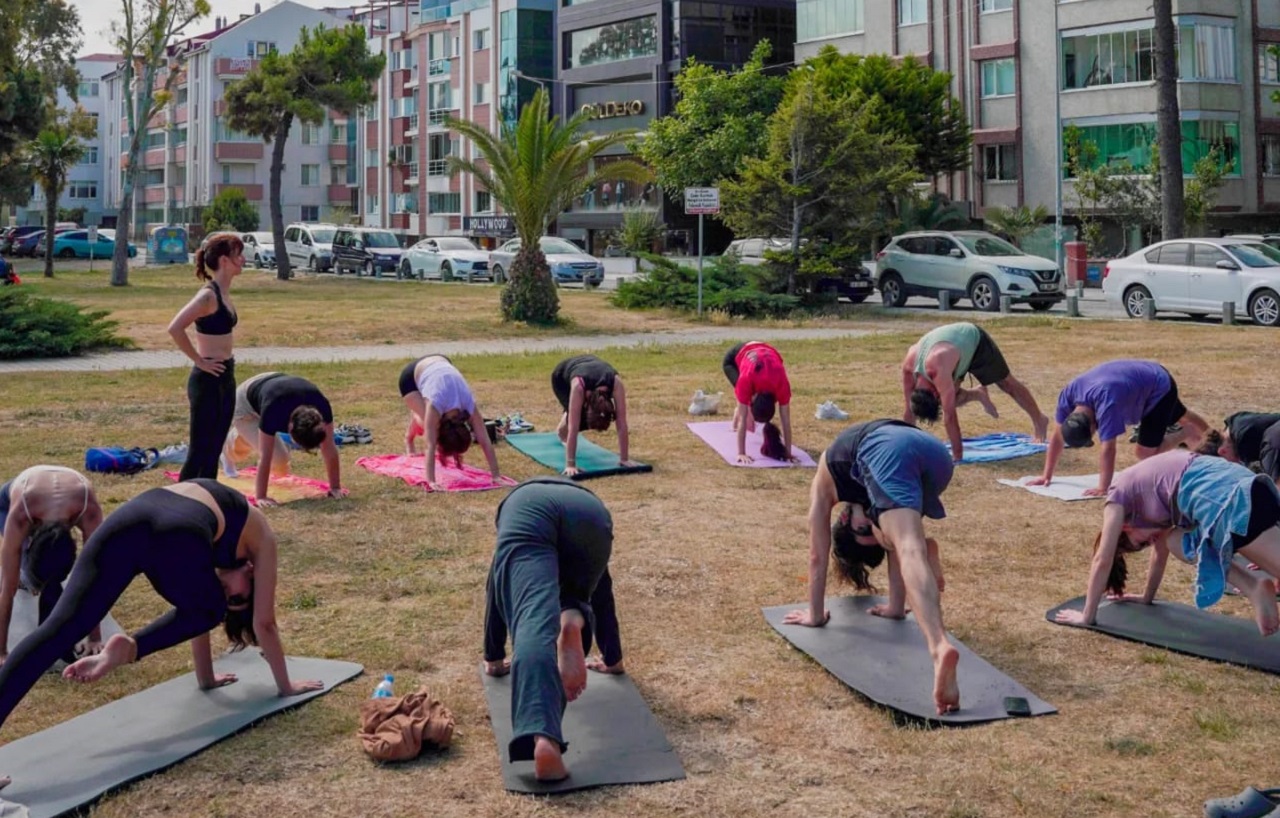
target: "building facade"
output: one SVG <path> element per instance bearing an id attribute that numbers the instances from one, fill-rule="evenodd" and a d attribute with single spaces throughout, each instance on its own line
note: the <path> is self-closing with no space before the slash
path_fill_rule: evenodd
<path id="1" fill-rule="evenodd" d="M 988 206 L 1055 205 L 1062 129 L 1074 125 L 1099 147 L 1100 161 L 1148 169 L 1156 136 L 1156 101 L 1152 13 L 1148 0 L 930 0 L 797 0 L 797 60 L 804 60 L 829 44 L 846 53 L 912 54 L 953 75 L 953 91 L 969 116 L 974 138 L 972 169 L 941 181 L 941 188 L 979 217 Z M 1276 221 L 1269 213 L 1280 210 L 1280 105 L 1270 98 L 1280 87 L 1280 67 L 1265 49 L 1280 42 L 1280 4 L 1269 0 L 1173 0 L 1177 29 L 1184 168 L 1215 149 L 1227 173 L 1210 226 L 1216 231 L 1253 229 Z M 1072 182 L 1064 181 L 1063 209 L 1071 210 Z"/>

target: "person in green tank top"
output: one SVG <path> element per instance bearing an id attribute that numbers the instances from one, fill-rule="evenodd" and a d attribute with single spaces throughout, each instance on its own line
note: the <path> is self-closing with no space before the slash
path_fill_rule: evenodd
<path id="1" fill-rule="evenodd" d="M 904 399 L 904 420 L 910 423 L 921 421 L 932 424 L 942 416 L 955 462 L 963 458 L 962 436 L 956 409 L 970 402 L 980 403 L 988 414 L 995 418 L 1000 415 L 988 395 L 987 386 L 994 384 L 1011 397 L 1032 420 L 1034 441 L 1043 442 L 1048 430 L 1048 417 L 1041 412 L 1029 389 L 1013 376 L 1001 352 L 986 331 L 972 323 L 962 322 L 940 326 L 930 331 L 909 349 L 902 365 L 902 383 Z M 978 388 L 963 388 L 959 384 L 967 374 L 979 382 Z"/>

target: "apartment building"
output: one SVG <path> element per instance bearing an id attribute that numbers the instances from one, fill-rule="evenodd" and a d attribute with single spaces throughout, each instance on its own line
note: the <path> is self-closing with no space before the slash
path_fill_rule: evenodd
<path id="1" fill-rule="evenodd" d="M 942 189 L 980 216 L 985 208 L 1002 205 L 1055 206 L 1061 128 L 1076 124 L 1100 149 L 1100 161 L 1148 168 L 1156 138 L 1156 101 L 1152 15 L 1149 0 L 886 0 L 797 0 L 797 60 L 807 59 L 829 44 L 846 53 L 912 54 L 953 75 L 953 91 L 964 107 L 973 126 L 974 152 L 971 170 L 940 181 Z M 1265 49 L 1280 42 L 1280 4 L 1272 0 L 1175 0 L 1184 168 L 1216 148 L 1227 173 L 1210 226 L 1214 232 L 1276 226 L 1280 203 L 1280 105 L 1270 98 L 1280 87 L 1280 65 Z M 1064 210 L 1072 209 L 1071 180 L 1064 181 Z"/>

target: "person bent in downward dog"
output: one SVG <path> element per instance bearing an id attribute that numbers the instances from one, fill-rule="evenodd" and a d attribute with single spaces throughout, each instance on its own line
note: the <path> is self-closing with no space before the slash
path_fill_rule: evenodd
<path id="1" fill-rule="evenodd" d="M 96 682 L 117 667 L 190 640 L 197 683 L 205 691 L 236 682 L 234 674 L 214 674 L 209 631 L 221 623 L 235 649 L 257 644 L 270 667 L 280 696 L 290 696 L 322 688 L 322 682 L 290 680 L 275 617 L 278 545 L 265 517 L 239 492 L 205 477 L 145 491 L 116 509 L 89 538 L 71 572 L 64 593 L 45 622 L 14 648 L 0 669 L 0 725 L 48 668 L 98 624 L 140 573 L 173 608 L 131 636 L 113 635 L 98 655 L 80 659 L 63 670 L 64 678 L 82 682 Z"/>
<path id="2" fill-rule="evenodd" d="M 860 590 L 873 590 L 867 574 L 888 555 L 889 601 L 870 610 L 873 615 L 902 619 L 909 603 L 927 643 L 934 667 L 934 702 L 939 715 L 959 710 L 960 697 L 956 677 L 959 654 L 945 634 L 939 595 L 944 585 L 936 542 L 924 535 L 923 518 L 942 519 L 946 515 L 940 498 L 952 476 L 954 464 L 946 446 L 927 432 L 898 420 L 877 420 L 857 424 L 841 433 L 821 457 L 811 487 L 809 518 L 809 609 L 789 612 L 783 619 L 786 624 L 822 627 L 830 620 L 825 604 L 829 552 L 834 557 L 838 572 Z M 850 503 L 832 526 L 831 513 L 838 503 Z"/>
<path id="3" fill-rule="evenodd" d="M 1029 481 L 1027 485 L 1049 485 L 1064 446 L 1082 447 L 1091 445 L 1095 429 L 1101 442 L 1099 457 L 1099 485 L 1084 491 L 1085 496 L 1101 496 L 1106 494 L 1114 474 L 1118 439 L 1132 422 L 1139 424 L 1135 453 L 1140 460 L 1176 447 L 1185 440 L 1190 448 L 1197 446 L 1208 428 L 1202 417 L 1186 408 L 1179 399 L 1177 384 L 1165 367 L 1151 361 L 1122 359 L 1103 363 L 1073 379 L 1060 393 L 1056 413 L 1057 427 L 1050 439 L 1042 476 Z M 1185 427 L 1174 434 L 1167 431 L 1176 422 Z"/>
<path id="4" fill-rule="evenodd" d="M 277 505 L 268 497 L 269 477 L 289 474 L 289 451 L 277 435 L 287 433 L 298 446 L 309 452 L 319 448 L 325 464 L 329 486 L 328 496 L 335 498 L 346 496 L 340 484 L 340 465 L 334 434 L 332 409 L 329 402 L 316 386 L 303 378 L 269 371 L 247 379 L 237 390 L 233 429 L 224 448 L 225 462 L 229 465 L 239 456 L 242 446 L 259 455 L 255 485 L 255 496 L 260 507 Z"/>
<path id="5" fill-rule="evenodd" d="M 737 345 L 728 350 L 723 361 L 723 370 L 733 388 L 737 403 L 733 420 L 733 429 L 737 434 L 737 459 L 739 463 L 750 463 L 753 459 L 746 451 L 746 436 L 754 427 L 755 422 L 764 424 L 762 431 L 764 439 L 760 454 L 770 460 L 795 461 L 791 453 L 792 433 L 790 413 L 791 387 L 781 356 L 775 348 L 763 342 L 749 342 Z M 772 422 L 776 409 L 780 417 L 781 433 Z"/>
<path id="6" fill-rule="evenodd" d="M 500 474 L 497 458 L 472 392 L 461 374 L 445 355 L 430 355 L 406 365 L 400 374 L 399 389 L 410 415 L 405 441 L 407 454 L 415 454 L 414 441 L 420 435 L 426 440 L 425 472 L 429 485 L 438 489 L 435 476 L 436 458 L 453 457 L 457 467 L 462 468 L 462 456 L 469 448 L 473 439 L 479 443 L 486 457 L 494 482 L 499 481 Z"/>
<path id="7" fill-rule="evenodd" d="M 76 544 L 70 532 L 74 528 L 80 528 L 83 541 L 87 541 L 103 521 L 103 513 L 89 480 L 78 472 L 61 466 L 43 465 L 28 468 L 0 488 L 0 531 L 4 532 L 0 546 L 0 664 L 8 654 L 8 637 L 15 595 L 20 586 L 38 598 L 38 623 L 44 622 L 58 602 L 76 557 Z M 101 651 L 101 623 L 94 623 L 85 652 L 91 655 Z M 60 658 L 68 661 L 75 660 L 74 647 Z"/>
<path id="8" fill-rule="evenodd" d="M 1280 576 L 1280 492 L 1272 479 L 1220 458 L 1176 449 L 1147 458 L 1117 475 L 1109 488 L 1101 532 L 1096 538 L 1083 611 L 1060 610 L 1056 620 L 1071 625 L 1093 625 L 1104 593 L 1113 601 L 1151 604 L 1162 579 L 1169 553 L 1196 566 L 1195 604 L 1204 609 L 1219 601 L 1229 580 L 1252 602 L 1259 631 L 1266 637 L 1280 629 L 1274 576 Z M 1145 590 L 1141 595 L 1124 594 L 1127 571 L 1124 556 L 1148 548 L 1152 548 Z M 1271 576 L 1261 577 L 1244 568 L 1235 557 L 1237 553 L 1258 565 Z M 1180 545 L 1169 545 L 1170 537 L 1181 535 Z"/>
<path id="9" fill-rule="evenodd" d="M 512 674 L 512 740 L 507 751 L 511 762 L 533 760 L 536 778 L 545 781 L 561 780 L 569 776 L 562 757 L 567 746 L 561 728 L 564 707 L 579 697 L 587 685 L 587 669 L 616 675 L 625 672 L 608 563 L 613 541 L 612 519 L 605 505 L 588 489 L 562 478 L 544 477 L 526 481 L 512 490 L 498 507 L 496 547 L 486 587 L 486 614 L 484 644 L 485 673 L 495 676 Z M 601 658 L 588 660 L 593 633 L 601 649 Z M 505 646 L 508 630 L 513 638 L 513 659 L 506 659 Z"/>
<path id="10" fill-rule="evenodd" d="M 1238 412 L 1225 419 L 1223 432 L 1210 431 L 1205 435 L 1204 442 L 1198 451 L 1202 454 L 1216 455 L 1233 462 L 1244 464 L 1254 471 L 1266 475 L 1280 485 L 1280 414 L 1245 412 Z"/>
<path id="11" fill-rule="evenodd" d="M 963 322 L 941 326 L 927 333 L 909 349 L 901 370 L 905 406 L 904 420 L 909 423 L 920 421 L 931 424 L 942 416 L 955 462 L 963 458 L 962 436 L 956 409 L 972 401 L 979 402 L 990 416 L 998 418 L 998 412 L 987 393 L 987 386 L 994 384 L 1011 397 L 1033 422 L 1033 440 L 1041 443 L 1046 437 L 1049 419 L 1040 410 L 1029 389 L 1014 377 L 997 345 L 985 330 L 971 323 Z M 966 375 L 971 375 L 980 383 L 977 389 L 962 389 L 959 385 Z"/>
<path id="12" fill-rule="evenodd" d="M 573 476 L 581 472 L 576 463 L 578 433 L 585 427 L 597 431 L 606 431 L 616 416 L 619 451 L 619 465 L 625 468 L 635 465 L 629 458 L 629 431 L 627 419 L 626 391 L 622 379 L 614 368 L 596 356 L 582 355 L 563 360 L 554 368 L 551 378 L 553 392 L 564 411 L 557 430 L 560 439 L 566 446 L 564 475 Z"/>

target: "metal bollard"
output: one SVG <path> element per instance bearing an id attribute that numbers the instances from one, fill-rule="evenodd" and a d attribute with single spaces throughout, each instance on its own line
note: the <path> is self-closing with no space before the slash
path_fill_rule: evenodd
<path id="1" fill-rule="evenodd" d="M 1084 282 L 1077 281 L 1074 286 L 1075 292 L 1075 297 L 1079 298 L 1083 298 L 1084 292 Z"/>
<path id="2" fill-rule="evenodd" d="M 1153 321 L 1156 317 L 1156 308 L 1154 298 L 1145 298 L 1144 312 L 1143 316 L 1145 320 Z"/>
<path id="3" fill-rule="evenodd" d="M 940 311 L 949 311 L 951 308 L 951 292 L 947 290 L 943 290 L 939 292 L 938 303 L 938 307 Z"/>
<path id="4" fill-rule="evenodd" d="M 1070 317 L 1076 318 L 1080 317 L 1079 304 L 1079 298 L 1075 295 L 1069 295 L 1066 299 L 1066 306 L 1067 316 Z"/>
<path id="5" fill-rule="evenodd" d="M 1235 313 L 1235 302 L 1223 302 L 1222 309 L 1222 321 L 1224 326 L 1230 326 L 1236 324 Z"/>
<path id="6" fill-rule="evenodd" d="M 1011 296 L 1005 295 L 1000 295 L 1000 312 L 1003 314 L 1007 314 L 1011 313 L 1012 305 L 1012 300 Z"/>

